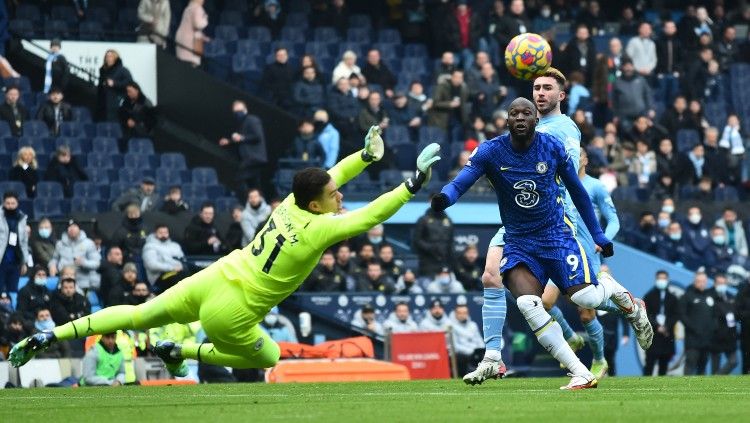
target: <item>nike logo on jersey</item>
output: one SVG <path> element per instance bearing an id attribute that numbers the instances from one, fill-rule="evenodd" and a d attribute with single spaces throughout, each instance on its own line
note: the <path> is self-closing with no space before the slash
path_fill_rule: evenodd
<path id="1" fill-rule="evenodd" d="M 505 171 L 511 169 L 511 167 L 500 167 L 501 172 L 502 171 Z"/>
<path id="2" fill-rule="evenodd" d="M 570 276 L 569 275 L 569 280 L 571 280 L 575 279 L 578 275 L 578 273 L 577 273 L 575 274 L 574 274 Z"/>

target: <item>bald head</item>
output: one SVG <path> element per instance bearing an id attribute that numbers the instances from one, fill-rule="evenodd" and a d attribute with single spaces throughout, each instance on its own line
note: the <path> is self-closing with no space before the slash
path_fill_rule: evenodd
<path id="1" fill-rule="evenodd" d="M 508 109 L 508 114 L 514 108 L 528 108 L 532 110 L 535 117 L 537 114 L 536 108 L 532 102 L 526 98 L 522 97 L 518 97 L 511 103 Z"/>

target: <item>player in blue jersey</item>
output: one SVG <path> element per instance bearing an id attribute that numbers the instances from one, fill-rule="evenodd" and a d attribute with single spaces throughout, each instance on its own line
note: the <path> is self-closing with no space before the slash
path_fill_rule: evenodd
<path id="1" fill-rule="evenodd" d="M 613 244 L 604 235 L 599 225 L 590 200 L 578 177 L 574 164 L 561 142 L 552 136 L 534 131 L 538 121 L 536 107 L 529 100 L 518 98 L 511 103 L 509 110 L 510 135 L 503 135 L 480 145 L 456 178 L 442 189 L 441 193 L 433 197 L 432 204 L 433 209 L 442 211 L 456 202 L 481 176 L 486 175 L 495 188 L 506 232 L 504 254 L 499 267 L 504 281 L 516 299 L 519 309 L 546 350 L 572 372 L 571 382 L 560 389 L 582 389 L 596 387 L 598 380 L 581 362 L 563 337 L 561 328 L 544 308 L 541 298 L 545 282 L 550 278 L 575 303 L 584 308 L 595 308 L 611 298 L 621 309 L 634 313 L 640 310 L 628 291 L 611 278 L 604 278 L 599 282 L 591 270 L 586 254 L 574 237 L 573 230 L 566 222 L 558 178 L 568 187 L 573 201 L 597 245 L 597 250 L 608 256 L 613 254 Z M 479 379 L 471 383 L 480 383 L 485 379 Z"/>

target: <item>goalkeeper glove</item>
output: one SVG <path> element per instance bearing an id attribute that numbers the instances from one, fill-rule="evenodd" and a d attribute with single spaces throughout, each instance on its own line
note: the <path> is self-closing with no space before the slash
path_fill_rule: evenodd
<path id="1" fill-rule="evenodd" d="M 439 155 L 440 149 L 440 145 L 436 143 L 432 143 L 423 149 L 417 159 L 417 169 L 414 176 L 407 178 L 405 184 L 410 193 L 415 194 L 423 185 L 429 181 L 431 174 L 431 166 L 442 158 Z"/>
<path id="2" fill-rule="evenodd" d="M 362 160 L 366 162 L 378 161 L 384 156 L 384 142 L 381 136 L 383 130 L 378 126 L 374 124 L 369 130 L 365 138 L 365 146 L 361 154 Z"/>

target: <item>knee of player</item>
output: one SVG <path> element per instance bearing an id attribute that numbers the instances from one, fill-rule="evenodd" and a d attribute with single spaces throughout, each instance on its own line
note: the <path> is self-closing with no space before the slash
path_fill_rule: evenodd
<path id="1" fill-rule="evenodd" d="M 570 296 L 571 301 L 583 308 L 593 309 L 599 306 L 603 302 L 604 298 L 603 288 L 600 286 L 589 285 L 584 288 L 577 291 Z"/>
<path id="2" fill-rule="evenodd" d="M 277 343 L 268 338 L 267 341 L 268 341 L 264 347 L 262 353 L 258 357 L 258 368 L 269 368 L 274 366 L 279 361 L 280 357 L 280 349 Z"/>
<path id="3" fill-rule="evenodd" d="M 497 270 L 486 268 L 481 278 L 484 288 L 499 288 L 503 287 L 502 282 L 502 278 L 500 274 L 499 269 Z"/>
<path id="4" fill-rule="evenodd" d="M 516 301 L 519 309 L 524 316 L 528 319 L 530 315 L 538 313 L 543 311 L 543 303 L 541 298 L 535 295 L 523 295 L 518 297 Z"/>
<path id="5" fill-rule="evenodd" d="M 555 306 L 555 301 L 551 300 L 553 299 L 545 298 L 545 296 L 542 296 L 542 301 L 544 309 L 548 311 L 553 307 Z"/>
<path id="6" fill-rule="evenodd" d="M 588 308 L 580 308 L 578 309 L 580 320 L 584 323 L 588 323 L 596 319 L 596 317 L 595 310 Z"/>

